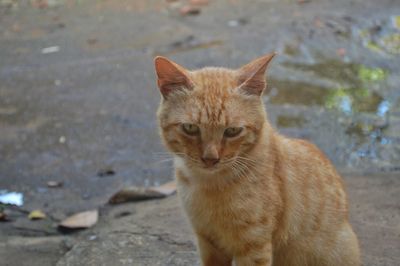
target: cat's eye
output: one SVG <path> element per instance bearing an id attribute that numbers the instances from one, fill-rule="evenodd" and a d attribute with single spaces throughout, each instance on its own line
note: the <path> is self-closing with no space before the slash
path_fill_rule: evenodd
<path id="1" fill-rule="evenodd" d="M 200 133 L 200 128 L 197 126 L 193 124 L 187 123 L 183 123 L 182 126 L 183 131 L 187 134 L 193 136 L 199 135 Z"/>
<path id="2" fill-rule="evenodd" d="M 224 136 L 230 138 L 238 136 L 242 131 L 244 129 L 241 127 L 228 127 L 230 128 L 226 128 L 224 132 Z"/>

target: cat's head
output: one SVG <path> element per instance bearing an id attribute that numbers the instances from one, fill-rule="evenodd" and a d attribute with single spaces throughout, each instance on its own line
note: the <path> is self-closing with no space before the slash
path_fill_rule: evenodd
<path id="1" fill-rule="evenodd" d="M 246 158 L 246 154 L 256 145 L 262 132 L 266 117 L 262 100 L 262 94 L 266 87 L 265 72 L 269 63 L 275 54 L 273 53 L 259 58 L 240 68 L 235 70 L 223 68 L 205 68 L 198 70 L 190 71 L 164 57 L 155 57 L 155 65 L 159 87 L 162 97 L 158 113 L 159 124 L 163 141 L 169 150 L 177 156 L 181 157 L 189 168 L 194 168 L 206 171 L 216 171 L 233 167 Z"/>

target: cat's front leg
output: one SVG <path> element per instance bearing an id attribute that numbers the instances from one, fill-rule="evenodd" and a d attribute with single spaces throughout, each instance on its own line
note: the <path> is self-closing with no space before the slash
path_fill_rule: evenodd
<path id="1" fill-rule="evenodd" d="M 198 246 L 203 266 L 231 266 L 232 262 L 232 258 L 229 257 L 211 243 L 212 242 L 205 237 L 199 234 L 197 234 Z"/>
<path id="2" fill-rule="evenodd" d="M 237 266 L 271 266 L 272 264 L 272 244 L 269 242 L 259 247 L 253 247 L 248 249 L 243 253 L 238 256 L 235 256 L 235 262 Z"/>

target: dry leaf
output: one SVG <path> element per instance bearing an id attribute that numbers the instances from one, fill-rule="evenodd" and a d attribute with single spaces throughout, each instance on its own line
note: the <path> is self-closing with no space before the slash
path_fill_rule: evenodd
<path id="1" fill-rule="evenodd" d="M 91 227 L 97 223 L 99 214 L 97 210 L 92 210 L 88 211 L 77 213 L 67 218 L 60 223 L 59 226 L 60 227 L 71 229 L 80 229 L 87 228 Z"/>
<path id="2" fill-rule="evenodd" d="M 118 192 L 111 197 L 109 201 L 110 204 L 116 204 L 131 201 L 138 201 L 158 198 L 162 198 L 173 194 L 176 190 L 176 181 L 172 181 L 157 187 L 151 187 L 147 188 L 131 186 L 123 189 Z"/>
<path id="3" fill-rule="evenodd" d="M 34 210 L 29 213 L 28 218 L 31 220 L 37 220 L 46 218 L 46 215 L 40 210 Z"/>
<path id="4" fill-rule="evenodd" d="M 196 15 L 200 14 L 201 11 L 200 8 L 198 8 L 194 6 L 187 5 L 182 7 L 181 7 L 179 11 L 182 16 L 191 15 Z"/>
<path id="5" fill-rule="evenodd" d="M 176 190 L 176 183 L 175 181 L 171 181 L 169 182 L 164 184 L 157 187 L 151 187 L 148 189 L 153 190 L 159 192 L 166 196 L 172 195 Z"/>
<path id="6" fill-rule="evenodd" d="M 0 221 L 7 221 L 8 219 L 7 215 L 3 212 L 0 212 Z"/>

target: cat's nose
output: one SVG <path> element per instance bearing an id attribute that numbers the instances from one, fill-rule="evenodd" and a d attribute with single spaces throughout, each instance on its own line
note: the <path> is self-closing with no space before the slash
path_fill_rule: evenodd
<path id="1" fill-rule="evenodd" d="M 217 164 L 220 160 L 219 158 L 206 158 L 202 157 L 201 159 L 204 164 L 208 167 L 211 167 Z"/>

